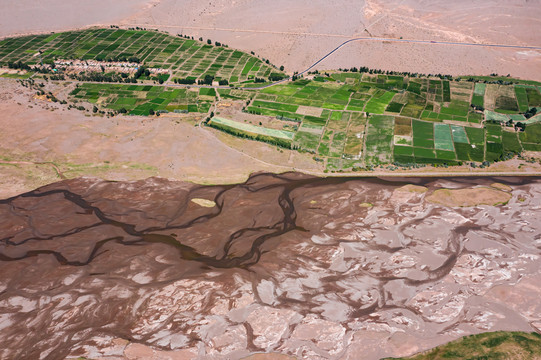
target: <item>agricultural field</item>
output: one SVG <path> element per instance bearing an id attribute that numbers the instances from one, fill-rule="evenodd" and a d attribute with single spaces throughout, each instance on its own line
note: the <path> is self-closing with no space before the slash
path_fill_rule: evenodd
<path id="1" fill-rule="evenodd" d="M 394 76 L 344 73 L 338 73 L 311 80 L 305 79 L 285 83 L 259 90 L 241 89 L 169 89 L 161 91 L 156 86 L 148 87 L 145 94 L 142 86 L 128 87 L 121 91 L 93 85 L 87 90 L 83 87 L 75 97 L 114 109 L 124 106 L 131 114 L 146 114 L 151 107 L 156 111 L 177 111 L 182 110 L 207 112 L 218 92 L 222 100 L 245 102 L 244 111 L 259 116 L 272 117 L 285 122 L 292 121 L 298 124 L 293 131 L 286 131 L 287 142 L 278 141 L 280 145 L 311 153 L 324 162 L 328 171 L 346 170 L 355 167 L 372 167 L 392 163 L 404 166 L 415 164 L 438 164 L 455 165 L 466 162 L 492 162 L 526 150 L 541 151 L 541 124 L 536 125 L 537 117 L 531 118 L 531 125 L 522 113 L 502 113 L 500 108 L 495 108 L 498 95 L 494 93 L 504 86 L 490 86 L 493 105 L 491 110 L 476 110 L 472 107 L 485 105 L 486 83 L 448 82 L 431 79 L 411 79 Z M 259 126 L 243 124 L 254 128 L 248 129 L 234 123 L 225 123 L 222 119 L 209 123 L 214 127 L 238 136 L 270 142 L 282 139 L 275 131 L 280 131 Z M 539 97 L 531 91 L 539 91 L 533 86 L 515 85 L 501 90 L 501 94 L 524 94 L 517 97 L 517 107 L 525 102 L 535 104 Z M 528 124 L 525 132 L 517 132 L 513 126 L 517 121 Z"/>
<path id="2" fill-rule="evenodd" d="M 541 355 L 541 335 L 537 333 L 497 331 L 466 336 L 454 341 L 437 347 L 431 350 L 418 354 L 407 357 L 394 359 L 410 360 L 459 359 L 538 359 Z M 390 360 L 392 358 L 386 358 L 386 360 Z"/>
<path id="3" fill-rule="evenodd" d="M 233 119 L 234 113 L 228 112 L 229 120 L 220 116 L 209 121 L 209 125 L 237 136 L 264 141 L 310 153 L 330 171 L 386 165 L 439 164 L 452 165 L 468 162 L 480 163 L 498 161 L 526 150 L 541 151 L 541 96 L 539 83 L 506 78 L 476 77 L 458 79 L 351 71 L 318 73 L 266 87 L 268 77 L 285 76 L 271 65 L 252 55 L 222 46 L 217 46 L 180 36 L 172 36 L 157 31 L 112 29 L 87 30 L 9 38 L 0 41 L 0 65 L 21 61 L 29 65 L 61 59 L 99 60 L 103 61 L 124 59 L 142 63 L 147 67 L 165 69 L 159 84 L 152 83 L 146 74 L 138 79 L 144 83 L 123 84 L 79 82 L 67 99 L 74 103 L 88 102 L 101 110 L 147 116 L 157 112 L 198 113 L 209 115 L 217 101 L 223 102 L 238 113 L 251 119 L 249 124 Z M 214 81 L 227 80 L 230 87 L 200 86 L 177 81 L 182 79 L 191 82 L 210 78 Z M 270 118 L 275 124 L 284 122 L 284 127 L 266 128 Z M 28 77 L 23 71 L 10 76 L 14 78 Z"/>
<path id="4" fill-rule="evenodd" d="M 294 132 L 260 127 L 220 117 L 214 117 L 209 121 L 208 125 L 240 137 L 250 138 L 256 140 L 265 141 L 274 144 L 286 147 L 291 147 L 292 141 L 294 136 Z"/>
<path id="5" fill-rule="evenodd" d="M 85 101 L 94 104 L 100 108 L 118 111 L 124 110 L 131 115 L 149 115 L 150 111 L 159 112 L 194 112 L 207 113 L 209 110 L 214 99 L 214 89 L 199 89 L 169 88 L 160 86 L 144 85 L 106 84 L 83 83 L 70 93 L 70 99 L 73 101 Z"/>
<path id="6" fill-rule="evenodd" d="M 98 60 L 103 61 L 117 59 L 136 60 L 148 67 L 166 69 L 172 74 L 172 79 L 202 79 L 209 74 L 217 80 L 226 80 L 231 83 L 253 82 L 254 77 L 268 78 L 271 73 L 280 73 L 275 68 L 252 55 L 222 46 L 216 46 L 194 40 L 162 33 L 157 31 L 113 29 L 88 29 L 90 30 L 73 31 L 43 35 L 34 35 L 4 39 L 0 41 L 0 64 L 20 62 L 30 65 L 40 64 L 40 56 L 45 63 L 60 59 L 70 60 Z"/>
<path id="7" fill-rule="evenodd" d="M 518 154 L 524 150 L 541 149 L 541 135 L 528 135 L 536 132 L 536 126 L 525 133 L 518 133 L 512 125 L 517 122 L 529 123 L 519 111 L 518 104 L 524 110 L 539 101 L 536 87 L 528 85 L 491 85 L 488 103 L 492 103 L 491 110 L 484 110 L 487 84 L 470 82 L 352 73 L 334 73 L 327 77 L 319 76 L 310 81 L 302 80 L 278 85 L 253 93 L 253 100 L 246 108 L 246 112 L 297 121 L 301 124 L 294 141 L 299 150 L 307 151 L 327 159 L 327 169 L 336 170 L 344 167 L 345 160 L 351 160 L 362 166 L 375 166 L 393 162 L 400 165 L 423 164 L 441 164 L 454 165 L 465 162 L 497 161 L 509 154 Z M 515 93 L 521 94 L 515 112 L 510 111 L 513 105 L 511 95 Z M 357 119 L 357 125 L 352 125 L 352 119 Z"/>
<path id="8" fill-rule="evenodd" d="M 392 159 L 392 142 L 393 138 L 394 116 L 374 115 L 369 118 L 366 132 L 365 149 L 365 163 L 372 166 L 390 163 Z"/>

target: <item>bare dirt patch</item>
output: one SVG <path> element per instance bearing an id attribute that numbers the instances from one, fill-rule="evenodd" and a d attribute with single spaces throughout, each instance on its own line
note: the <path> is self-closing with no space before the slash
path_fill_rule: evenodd
<path id="1" fill-rule="evenodd" d="M 500 183 L 492 183 L 491 186 L 492 187 L 497 189 L 500 190 L 508 192 L 512 191 L 512 188 L 510 186 Z"/>
<path id="2" fill-rule="evenodd" d="M 479 205 L 490 205 L 494 206 L 504 204 L 508 202 L 511 199 L 512 195 L 506 192 L 488 187 L 477 187 L 479 188 L 467 189 L 440 189 L 436 190 L 426 198 L 427 201 L 449 207 L 471 207 Z"/>
<path id="3" fill-rule="evenodd" d="M 104 0 L 89 1 L 77 0 L 66 1 L 58 0 L 51 0 L 40 2 L 29 0 L 21 0 L 14 2 L 2 1 L 2 10 L 0 14 L 0 36 L 5 36 L 33 32 L 46 32 L 70 29 L 99 24 L 111 24 L 119 21 L 124 18 L 142 11 L 155 1 L 143 0 L 117 0 L 113 2 Z"/>
<path id="4" fill-rule="evenodd" d="M 317 117 L 321 116 L 321 114 L 323 110 L 322 108 L 319 108 L 307 106 L 299 106 L 297 110 L 297 113 L 303 115 L 313 116 Z"/>

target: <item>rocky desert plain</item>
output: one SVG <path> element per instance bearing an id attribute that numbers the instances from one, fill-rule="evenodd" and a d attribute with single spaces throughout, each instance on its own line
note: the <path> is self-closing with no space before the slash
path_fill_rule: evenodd
<path id="1" fill-rule="evenodd" d="M 95 116 L 48 101 L 12 79 L 0 78 L 0 329 L 0 359 L 281 359 L 371 359 L 411 356 L 468 335 L 496 331 L 541 332 L 541 188 L 540 176 L 499 176 L 520 169 L 522 175 L 541 174 L 539 152 L 490 166 L 477 175 L 470 167 L 438 169 L 438 177 L 426 169 L 415 169 L 402 178 L 385 171 L 324 177 L 323 168 L 308 154 L 235 137 L 200 125 L 206 114 L 175 116 Z M 108 1 L 0 1 L 0 37 L 105 26 L 142 27 L 215 40 L 285 66 L 287 72 L 302 71 L 345 40 L 356 37 L 373 37 L 530 46 L 541 46 L 541 1 L 314 0 Z M 457 75 L 509 74 L 517 78 L 541 81 L 541 51 L 365 40 L 348 44 L 316 66 L 320 70 L 359 66 L 388 70 Z M 55 85 L 56 96 L 67 95 L 74 86 Z M 539 359 L 541 355 L 533 352 L 526 358 Z"/>

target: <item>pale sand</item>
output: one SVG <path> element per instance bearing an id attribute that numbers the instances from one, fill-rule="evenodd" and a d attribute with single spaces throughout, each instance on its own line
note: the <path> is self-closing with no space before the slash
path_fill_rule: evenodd
<path id="1" fill-rule="evenodd" d="M 416 0 L 318 1 L 298 0 L 294 2 L 283 0 L 269 2 L 258 0 L 244 0 L 234 1 L 218 0 L 210 2 L 163 0 L 150 10 L 125 20 L 123 24 L 134 24 L 160 28 L 173 33 L 180 33 L 217 40 L 246 51 L 254 51 L 262 57 L 268 58 L 278 66 L 284 65 L 289 72 L 302 71 L 345 40 L 357 36 L 368 36 L 431 40 L 527 45 L 540 46 L 541 22 L 537 15 L 541 7 L 539 0 L 530 2 L 493 0 L 472 2 L 464 0 L 450 2 L 441 0 L 431 1 Z M 319 65 L 318 69 L 329 69 L 341 67 L 364 66 L 381 69 L 428 73 L 443 73 L 455 75 L 496 73 L 541 80 L 541 52 L 530 50 L 510 50 L 464 47 L 428 44 L 402 44 L 374 42 L 350 43 Z"/>
<path id="2" fill-rule="evenodd" d="M 10 2 L 2 0 L 0 16 L 0 36 L 25 33 L 69 29 L 94 25 L 120 24 L 126 26 L 142 26 L 216 40 L 246 51 L 254 51 L 262 57 L 270 59 L 277 66 L 284 65 L 289 72 L 302 71 L 345 40 L 357 36 L 366 36 L 414 39 L 541 46 L 541 21 L 538 17 L 541 1 L 509 1 L 497 0 L 479 1 L 459 0 L 451 2 L 442 0 L 336 0 L 332 1 L 284 0 L 270 1 L 254 0 L 219 0 L 209 1 L 183 0 L 119 0 L 112 2 L 100 0 L 92 2 L 48 0 L 37 5 L 29 0 Z M 351 43 L 318 65 L 319 70 L 358 66 L 402 71 L 459 75 L 487 75 L 491 73 L 541 80 L 541 51 L 533 50 L 480 48 L 430 44 L 383 43 L 370 41 Z"/>
<path id="3" fill-rule="evenodd" d="M 25 163 L 49 161 L 55 162 L 68 178 L 80 175 L 88 175 L 117 180 L 131 180 L 155 176 L 206 183 L 231 183 L 243 181 L 252 173 L 258 171 L 284 172 L 294 170 L 295 166 L 309 167 L 310 155 L 285 150 L 281 152 L 275 147 L 259 142 L 244 142 L 209 128 L 196 126 L 193 117 L 176 118 L 166 117 L 143 117 L 121 116 L 110 118 L 86 115 L 82 112 L 40 100 L 32 99 L 32 92 L 13 81 L 0 81 L 0 130 L 0 161 L 14 161 L 26 164 L 0 164 L 0 198 L 12 196 L 60 179 L 50 165 L 29 165 Z M 230 140 L 234 142 L 234 148 L 226 143 Z M 66 169 L 82 169 L 75 172 Z"/>
<path id="4" fill-rule="evenodd" d="M 0 0 L 0 37 L 28 33 L 58 31 L 96 25 L 106 25 L 113 24 L 126 17 L 147 9 L 153 2 L 146 0 L 116 0 L 112 1 L 102 0 L 85 1 L 81 0 L 71 0 L 67 1 L 55 0 L 38 1 L 34 0 Z"/>

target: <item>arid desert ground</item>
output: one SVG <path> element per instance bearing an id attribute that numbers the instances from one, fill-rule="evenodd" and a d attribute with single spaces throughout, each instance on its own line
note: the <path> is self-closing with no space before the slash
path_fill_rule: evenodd
<path id="1" fill-rule="evenodd" d="M 540 46 L 541 20 L 538 15 L 541 4 L 539 0 L 527 1 L 477 0 L 473 1 L 373 0 L 358 1 L 348 0 L 333 1 L 281 0 L 271 2 L 259 0 L 237 0 L 188 1 L 171 0 L 96 2 L 90 3 L 78 0 L 69 2 L 47 1 L 36 5 L 28 1 L 14 2 L 3 1 L 0 17 L 0 36 L 30 32 L 59 30 L 99 24 L 114 24 L 155 28 L 197 37 L 210 38 L 246 51 L 253 51 L 276 64 L 285 66 L 288 71 L 301 71 L 343 41 L 356 36 L 362 36 L 522 45 Z M 319 69 L 358 66 L 403 71 L 461 75 L 500 73 L 537 80 L 541 80 L 541 52 L 536 50 L 507 50 L 427 44 L 402 44 L 365 41 L 350 44 L 319 65 Z"/>

